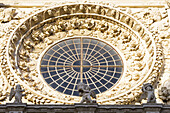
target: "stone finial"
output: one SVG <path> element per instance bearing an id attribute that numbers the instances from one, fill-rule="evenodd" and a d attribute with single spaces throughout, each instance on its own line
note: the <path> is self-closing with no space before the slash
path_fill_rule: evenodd
<path id="1" fill-rule="evenodd" d="M 92 91 L 90 87 L 87 85 L 81 82 L 80 82 L 77 87 L 78 87 L 79 95 L 80 96 L 82 97 L 81 103 L 85 103 L 83 102 L 90 103 L 96 103 L 96 100 L 93 100 L 90 98 L 92 97 L 96 99 L 96 95 L 94 91 Z"/>
<path id="2" fill-rule="evenodd" d="M 11 89 L 9 98 L 10 102 L 15 95 L 15 99 L 14 103 L 22 103 L 22 96 L 24 96 L 26 95 L 21 93 L 25 91 L 25 90 L 21 88 L 20 84 L 17 84 L 15 88 L 16 89 L 12 88 Z"/>

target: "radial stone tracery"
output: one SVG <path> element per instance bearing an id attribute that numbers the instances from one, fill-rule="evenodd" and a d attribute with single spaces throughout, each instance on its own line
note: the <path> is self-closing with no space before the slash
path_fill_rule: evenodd
<path id="1" fill-rule="evenodd" d="M 45 79 L 46 82 L 53 88 L 60 92 L 71 95 L 78 96 L 77 85 L 80 81 L 84 82 L 84 83 L 89 85 L 96 93 L 96 94 L 101 93 L 112 87 L 117 81 L 120 77 L 122 73 L 123 64 L 121 59 L 119 55 L 112 46 L 107 44 L 107 43 L 94 38 L 84 37 L 75 37 L 77 38 L 72 38 L 62 41 L 60 41 L 48 49 L 42 59 L 41 64 L 41 73 Z"/>

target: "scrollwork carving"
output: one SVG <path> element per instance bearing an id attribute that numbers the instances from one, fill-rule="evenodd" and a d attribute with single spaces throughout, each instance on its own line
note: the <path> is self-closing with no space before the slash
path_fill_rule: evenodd
<path id="1" fill-rule="evenodd" d="M 42 39 L 40 36 L 40 31 L 36 30 L 33 30 L 32 35 L 31 33 L 32 39 L 36 45 L 38 43 L 43 40 Z M 47 30 L 47 32 L 48 32 L 48 31 Z"/>
<path id="2" fill-rule="evenodd" d="M 31 43 L 33 42 L 31 42 L 28 40 L 24 42 L 23 45 L 24 49 L 30 52 L 31 51 L 34 49 L 34 44 Z"/>
<path id="3" fill-rule="evenodd" d="M 90 18 L 86 20 L 86 22 L 85 27 L 89 30 L 93 29 L 94 28 L 96 23 L 93 19 Z"/>
<path id="4" fill-rule="evenodd" d="M 103 20 L 102 21 L 100 27 L 101 28 L 99 28 L 102 33 L 106 31 L 106 29 L 107 31 L 109 27 L 108 23 Z"/>

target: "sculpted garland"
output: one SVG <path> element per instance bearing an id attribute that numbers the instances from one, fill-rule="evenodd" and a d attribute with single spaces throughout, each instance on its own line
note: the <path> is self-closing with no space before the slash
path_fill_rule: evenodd
<path id="1" fill-rule="evenodd" d="M 8 64 L 11 65 L 10 70 L 16 76 L 17 80 L 24 85 L 25 89 L 29 89 L 29 94 L 28 98 L 36 97 L 36 95 L 43 98 L 49 102 L 49 101 L 60 103 L 60 102 L 69 103 L 73 103 L 81 100 L 79 98 L 66 95 L 55 92 L 51 95 L 45 96 L 46 94 L 45 90 L 47 86 L 39 79 L 39 75 L 36 68 L 36 63 L 38 58 L 40 54 L 39 51 L 43 51 L 44 47 L 51 44 L 56 40 L 72 36 L 90 36 L 103 39 L 114 45 L 116 47 L 125 55 L 121 56 L 126 58 L 126 69 L 122 78 L 123 79 L 128 80 L 122 84 L 121 80 L 118 87 L 118 85 L 113 88 L 109 91 L 109 95 L 101 94 L 97 95 L 98 102 L 103 104 L 111 101 L 118 100 L 122 98 L 122 100 L 116 102 L 118 103 L 122 102 L 124 103 L 128 103 L 133 100 L 138 94 L 136 93 L 140 88 L 140 81 L 144 82 L 147 78 L 139 78 L 146 76 L 145 73 L 148 72 L 148 77 L 150 73 L 155 61 L 155 48 L 153 39 L 148 35 L 143 26 L 131 17 L 117 10 L 104 6 L 88 4 L 70 4 L 45 10 L 34 15 L 29 18 L 21 25 L 15 31 L 11 37 L 8 47 L 8 51 L 9 55 L 8 57 L 9 61 Z M 139 84 L 135 87 L 132 88 L 132 84 L 129 84 L 130 81 L 134 84 Z M 127 94 L 133 97 L 128 97 L 128 102 L 126 102 Z M 56 93 L 62 96 L 55 97 Z M 155 79 L 150 79 L 152 83 Z M 122 92 L 117 92 L 117 90 L 122 90 Z M 16 71 L 15 66 L 19 67 Z M 15 56 L 16 53 L 19 57 Z M 76 16 L 78 18 L 72 18 Z M 31 95 L 30 92 L 34 92 Z M 30 101 L 34 100 L 29 99 Z M 56 19 L 53 17 L 57 17 Z M 38 86 L 35 84 L 39 84 Z M 26 30 L 31 29 L 28 31 Z"/>

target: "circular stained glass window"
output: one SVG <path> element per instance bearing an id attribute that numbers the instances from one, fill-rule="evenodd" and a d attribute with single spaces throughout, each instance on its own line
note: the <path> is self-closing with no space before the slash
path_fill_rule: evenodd
<path id="1" fill-rule="evenodd" d="M 45 53 L 41 60 L 40 69 L 41 73 L 43 76 L 45 80 L 51 87 L 60 92 L 66 94 L 71 95 L 78 96 L 77 84 L 81 81 L 90 86 L 92 90 L 94 90 L 96 94 L 102 93 L 112 87 L 118 80 L 122 74 L 123 69 L 123 65 L 122 60 L 117 52 L 112 46 L 107 43 L 95 38 L 83 37 L 73 37 L 75 38 L 71 38 L 60 41 L 54 45 L 49 48 Z"/>

